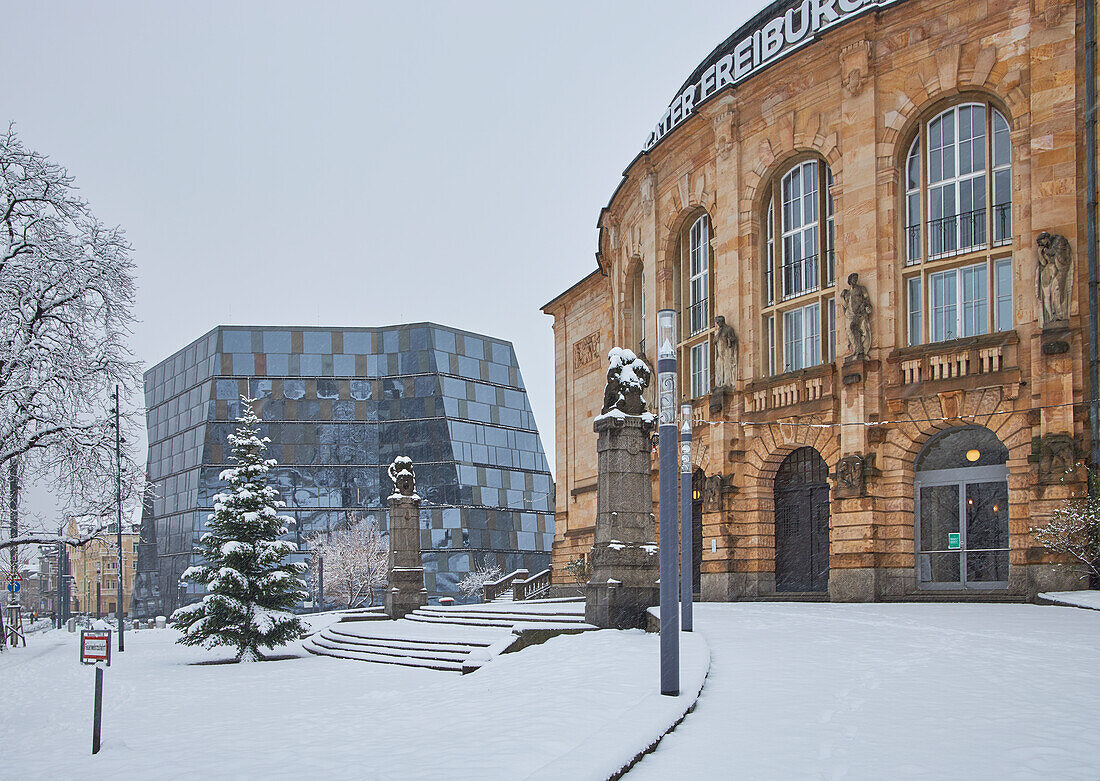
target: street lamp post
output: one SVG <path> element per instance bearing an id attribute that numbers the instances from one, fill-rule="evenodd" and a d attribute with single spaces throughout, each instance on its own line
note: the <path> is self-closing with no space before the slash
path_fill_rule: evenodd
<path id="1" fill-rule="evenodd" d="M 692 405 L 688 403 L 681 405 L 680 451 L 680 527 L 681 571 L 680 593 L 682 630 L 686 632 L 693 631 L 693 552 L 693 534 L 691 452 L 692 430 Z"/>
<path id="2" fill-rule="evenodd" d="M 658 424 L 659 517 L 660 585 L 660 671 L 662 695 L 677 696 L 679 692 L 679 619 L 677 602 L 679 581 L 677 569 L 678 549 L 676 442 L 676 367 L 676 311 L 662 308 L 657 314 Z"/>
<path id="3" fill-rule="evenodd" d="M 96 618 L 99 619 L 102 617 L 101 604 L 101 571 L 100 564 L 97 562 L 96 571 Z"/>
<path id="4" fill-rule="evenodd" d="M 114 397 L 116 468 L 116 512 L 118 559 L 118 573 L 116 599 L 116 614 L 118 626 L 118 652 L 124 652 L 124 628 L 123 587 L 124 567 L 122 535 L 122 500 L 121 477 L 121 443 L 120 420 L 119 387 L 116 384 Z"/>

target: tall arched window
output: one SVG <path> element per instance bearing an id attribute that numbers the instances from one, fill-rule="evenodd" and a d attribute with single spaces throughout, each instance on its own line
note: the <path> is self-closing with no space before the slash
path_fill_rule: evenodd
<path id="1" fill-rule="evenodd" d="M 645 275 L 643 266 L 640 259 L 635 259 L 627 274 L 627 316 L 629 320 L 627 327 L 629 340 L 635 353 L 640 356 L 646 355 Z"/>
<path id="2" fill-rule="evenodd" d="M 1012 280 L 1011 147 L 1009 126 L 1002 112 L 987 103 L 968 102 L 946 109 L 922 124 L 907 151 L 904 167 L 905 185 L 905 267 L 903 291 L 907 307 L 908 344 L 935 342 L 1012 329 Z"/>
<path id="3" fill-rule="evenodd" d="M 763 302 L 764 312 L 763 367 L 767 375 L 802 369 L 835 359 L 835 215 L 832 172 L 825 163 L 816 159 L 805 159 L 790 167 L 780 176 L 767 201 L 763 231 L 764 237 Z"/>
<path id="4" fill-rule="evenodd" d="M 682 312 L 680 358 L 683 369 L 683 386 L 686 398 L 696 398 L 708 395 L 711 390 L 711 351 L 710 336 L 713 329 L 713 321 L 711 304 L 713 280 L 711 250 L 711 228 L 708 215 L 703 213 L 688 221 L 680 237 L 680 278 L 678 301 Z"/>

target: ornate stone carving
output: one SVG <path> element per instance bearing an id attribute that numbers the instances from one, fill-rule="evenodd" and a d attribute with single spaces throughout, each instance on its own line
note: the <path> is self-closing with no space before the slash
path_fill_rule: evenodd
<path id="1" fill-rule="evenodd" d="M 736 385 L 737 372 L 739 339 L 734 328 L 726 323 L 724 316 L 718 315 L 715 319 L 716 328 L 715 341 L 715 388 L 721 388 L 725 387 L 732 388 Z"/>
<path id="2" fill-rule="evenodd" d="M 865 478 L 864 459 L 858 455 L 849 455 L 840 459 L 836 467 L 837 490 L 837 497 L 850 497 L 863 495 L 865 486 Z"/>
<path id="3" fill-rule="evenodd" d="M 713 475 L 704 477 L 702 486 L 700 486 L 703 509 L 706 512 L 716 512 L 721 510 L 721 500 L 723 484 L 723 478 L 718 475 Z"/>
<path id="4" fill-rule="evenodd" d="M 860 40 L 844 48 L 841 53 L 842 70 L 843 72 L 842 85 L 846 93 L 853 98 L 861 94 L 870 78 L 871 45 L 869 41 Z"/>
<path id="5" fill-rule="evenodd" d="M 1058 483 L 1065 479 L 1070 480 L 1075 477 L 1077 465 L 1077 455 L 1075 442 L 1072 437 L 1067 434 L 1048 434 L 1039 441 L 1039 475 L 1041 483 Z"/>
<path id="6" fill-rule="evenodd" d="M 1048 27 L 1055 27 L 1061 23 L 1066 14 L 1067 8 L 1063 0 L 1041 0 L 1041 4 L 1042 10 L 1038 15 Z"/>
<path id="7" fill-rule="evenodd" d="M 1062 235 L 1044 231 L 1037 236 L 1038 256 L 1037 293 L 1040 303 L 1041 325 L 1044 327 L 1068 321 L 1072 280 L 1072 252 L 1068 239 Z"/>
<path id="8" fill-rule="evenodd" d="M 630 415 L 641 415 L 648 411 L 642 394 L 648 386 L 652 375 L 647 363 L 636 357 L 632 350 L 615 347 L 608 354 L 609 364 L 603 402 L 602 415 L 617 410 Z"/>
<path id="9" fill-rule="evenodd" d="M 600 347 L 600 332 L 598 331 L 586 336 L 574 343 L 573 348 L 573 368 L 576 373 L 581 373 L 589 370 L 597 366 Z"/>
<path id="10" fill-rule="evenodd" d="M 397 456 L 388 468 L 388 475 L 394 486 L 396 495 L 411 497 L 416 496 L 415 475 L 412 467 L 413 463 L 409 457 L 403 456 Z"/>
<path id="11" fill-rule="evenodd" d="M 872 308 L 871 300 L 866 287 L 858 281 L 858 273 L 850 273 L 847 279 L 849 287 L 841 293 L 843 308 L 848 321 L 848 346 L 850 359 L 858 359 L 865 358 L 870 348 L 870 328 Z"/>

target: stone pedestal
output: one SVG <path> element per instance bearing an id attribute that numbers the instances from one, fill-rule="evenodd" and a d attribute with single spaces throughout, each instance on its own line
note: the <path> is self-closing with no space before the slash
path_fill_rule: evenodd
<path id="1" fill-rule="evenodd" d="M 590 556 L 592 576 L 586 587 L 586 622 L 605 628 L 644 628 L 646 624 L 646 609 L 659 604 L 659 560 L 654 521 L 651 470 L 651 436 L 654 426 L 652 416 L 614 415 L 599 417 L 593 426 L 598 436 L 597 512 L 594 543 Z"/>
<path id="2" fill-rule="evenodd" d="M 389 519 L 388 588 L 385 598 L 386 613 L 392 619 L 398 619 L 427 604 L 427 591 L 424 586 L 423 569 L 420 551 L 420 539 L 419 518 L 420 498 L 416 496 L 393 495 L 389 499 L 390 508 Z"/>

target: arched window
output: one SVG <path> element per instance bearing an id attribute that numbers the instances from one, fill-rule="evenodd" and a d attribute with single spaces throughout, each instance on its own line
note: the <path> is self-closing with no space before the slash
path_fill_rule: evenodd
<path id="1" fill-rule="evenodd" d="M 711 390 L 711 351 L 710 336 L 714 326 L 711 309 L 713 278 L 711 252 L 711 228 L 708 215 L 703 213 L 687 222 L 680 236 L 680 279 L 678 297 L 682 314 L 681 328 L 680 361 L 683 368 L 683 386 L 686 398 L 696 398 L 708 395 Z"/>
<path id="2" fill-rule="evenodd" d="M 970 102 L 950 107 L 923 123 L 908 148 L 904 164 L 905 264 L 903 291 L 907 307 L 908 343 L 912 345 L 978 335 L 1012 328 L 1012 278 L 1011 147 L 1009 125 L 1002 112 L 987 103 Z"/>
<path id="3" fill-rule="evenodd" d="M 644 269 L 640 259 L 636 259 L 628 272 L 627 295 L 628 299 L 627 312 L 628 321 L 627 326 L 628 338 L 635 353 L 640 356 L 646 356 L 646 320 L 645 309 L 646 305 Z"/>
<path id="4" fill-rule="evenodd" d="M 763 369 L 769 375 L 802 369 L 835 359 L 835 215 L 832 172 L 825 163 L 816 159 L 806 159 L 795 164 L 782 174 L 768 197 L 764 221 L 763 306 L 764 310 Z"/>

